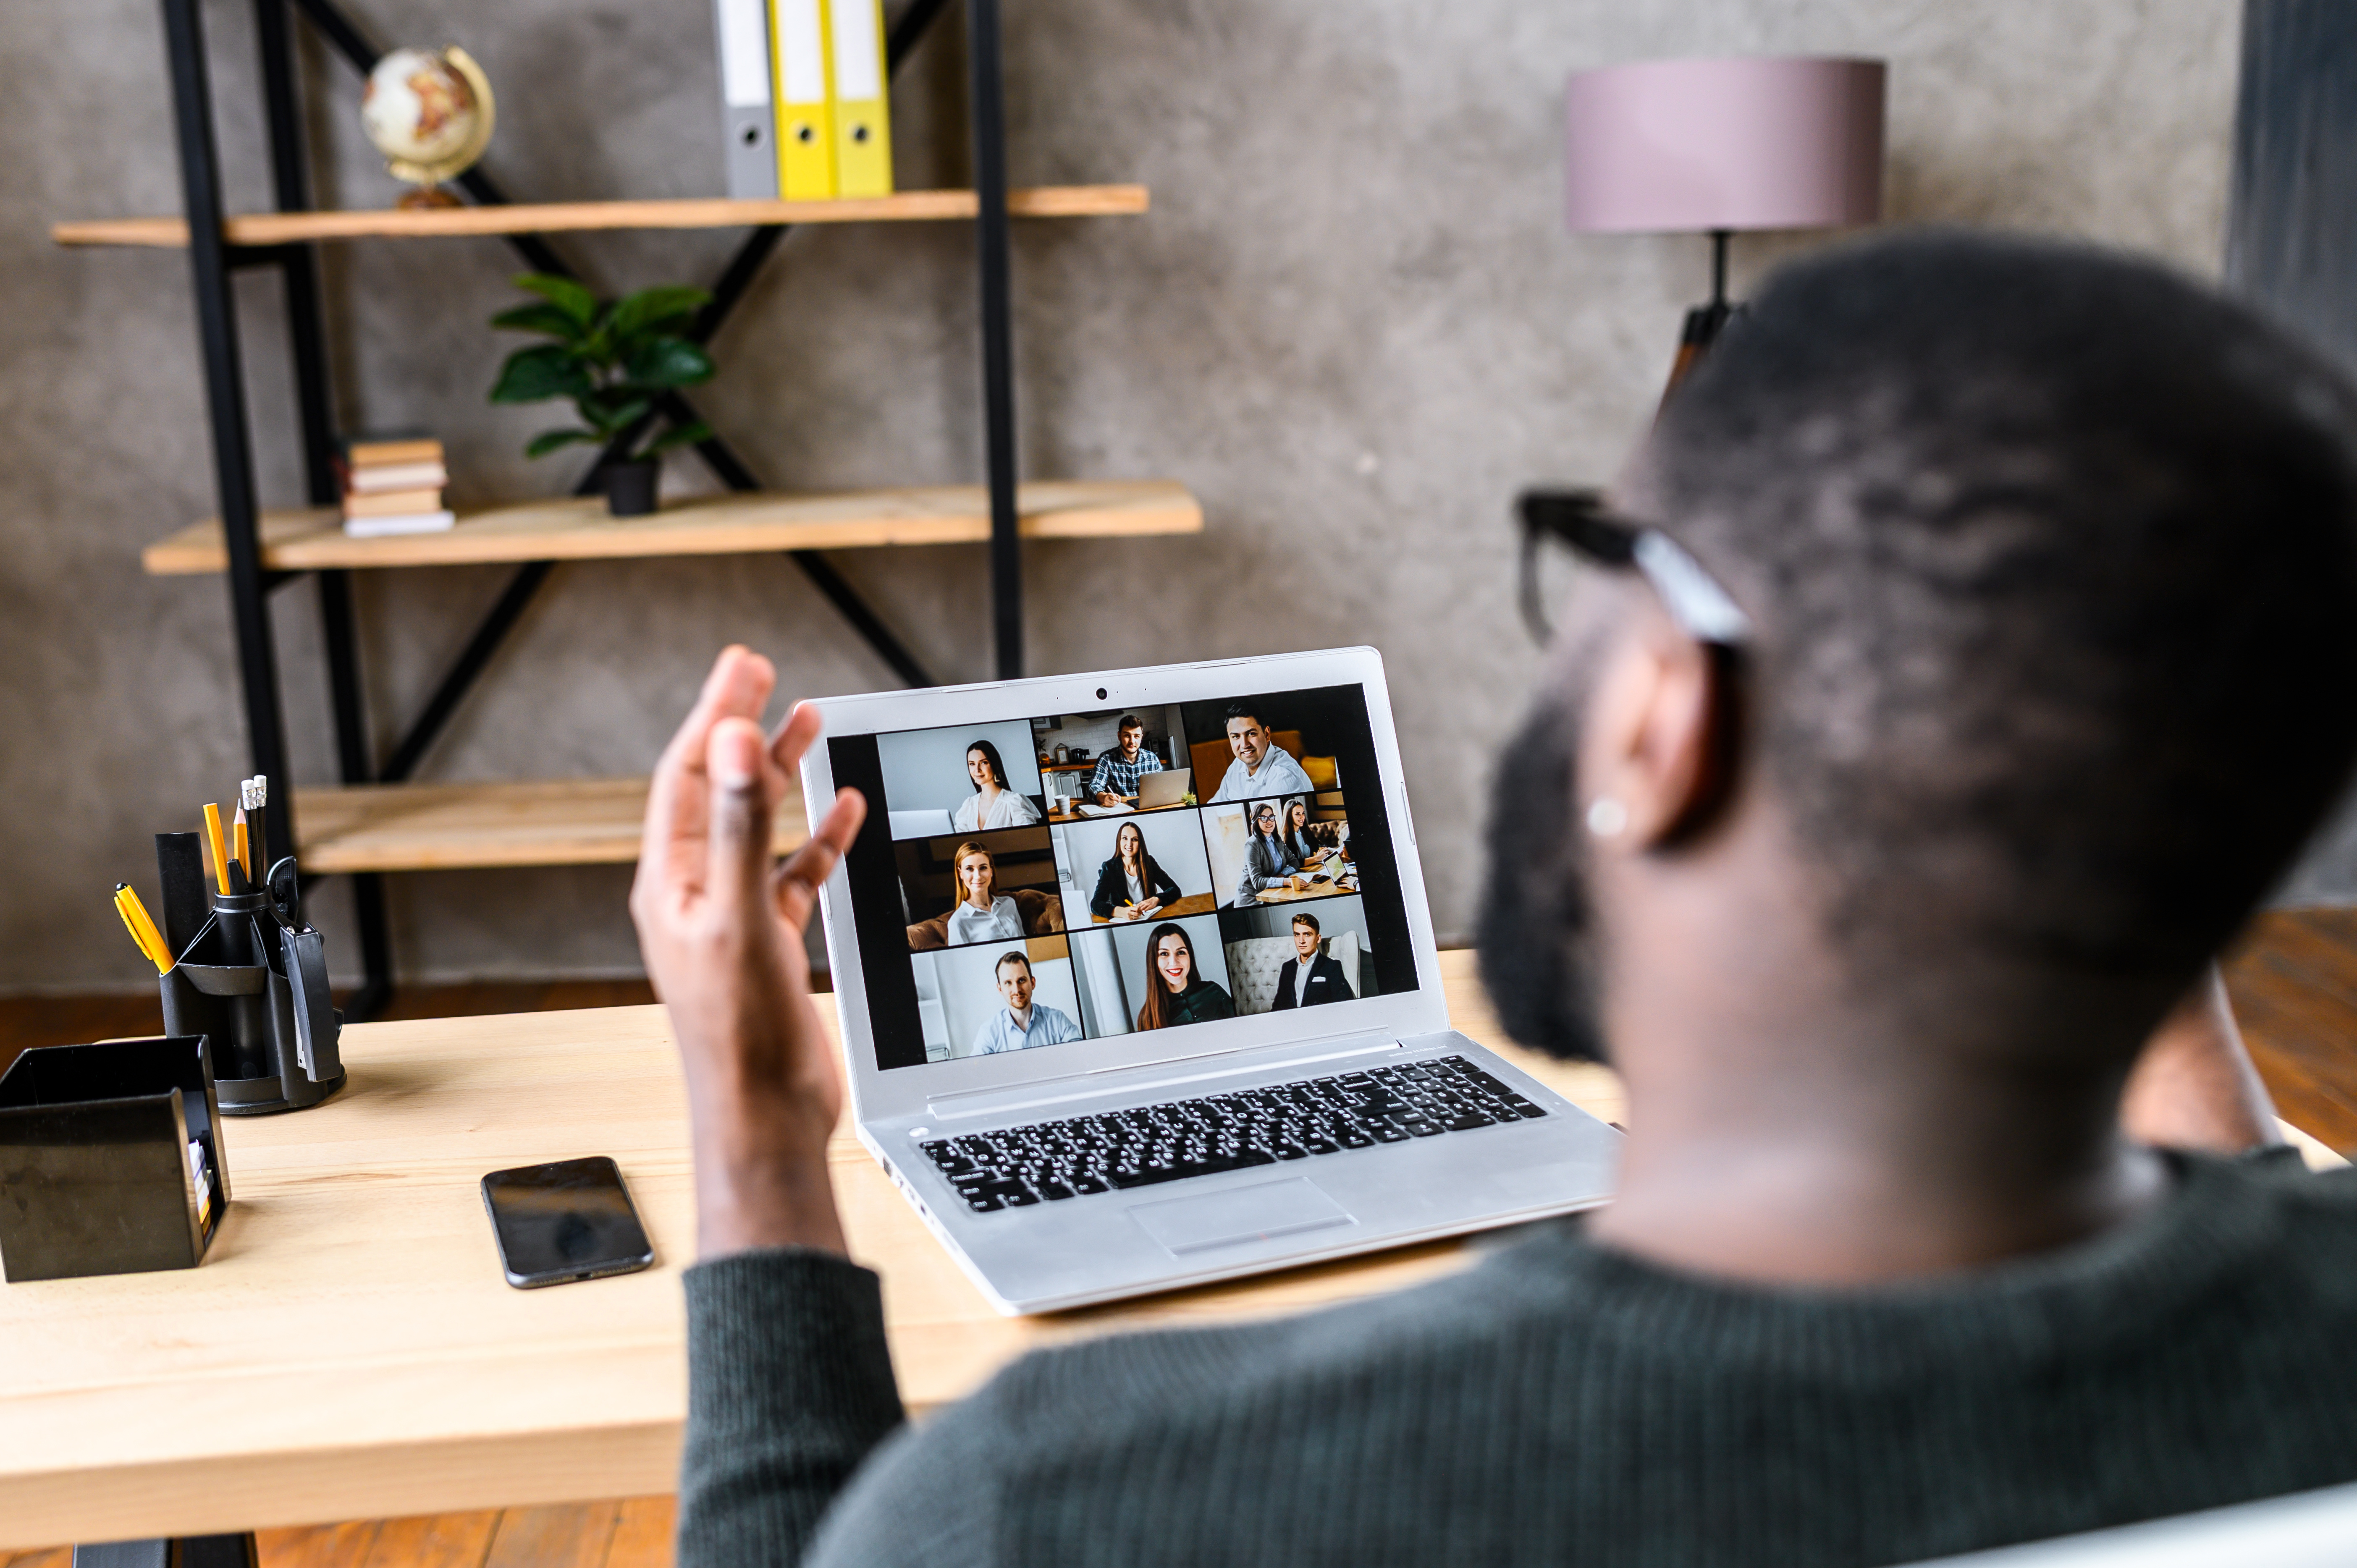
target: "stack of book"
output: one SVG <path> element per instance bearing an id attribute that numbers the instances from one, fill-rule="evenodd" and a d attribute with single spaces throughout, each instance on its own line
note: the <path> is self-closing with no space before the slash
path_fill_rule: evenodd
<path id="1" fill-rule="evenodd" d="M 344 532 L 353 537 L 371 537 L 441 531 L 454 526 L 455 514 L 444 506 L 443 489 L 447 480 L 443 445 L 437 439 L 421 433 L 405 432 L 351 437 L 343 443 L 339 465 Z"/>

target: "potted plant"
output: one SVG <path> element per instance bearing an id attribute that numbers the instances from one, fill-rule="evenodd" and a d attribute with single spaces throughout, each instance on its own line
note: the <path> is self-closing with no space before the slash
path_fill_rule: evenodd
<path id="1" fill-rule="evenodd" d="M 710 379 L 716 369 L 707 352 L 681 334 L 711 296 L 702 289 L 679 285 L 649 288 L 604 304 L 570 278 L 533 273 L 514 280 L 540 299 L 502 312 L 490 320 L 495 328 L 542 334 L 554 341 L 520 349 L 508 357 L 489 396 L 494 403 L 522 403 L 557 398 L 570 399 L 582 423 L 543 432 L 529 441 L 524 453 L 533 459 L 578 442 L 618 448 L 619 456 L 602 469 L 610 513 L 618 517 L 652 513 L 662 453 L 710 435 L 703 422 L 674 425 L 649 441 L 661 393 Z"/>

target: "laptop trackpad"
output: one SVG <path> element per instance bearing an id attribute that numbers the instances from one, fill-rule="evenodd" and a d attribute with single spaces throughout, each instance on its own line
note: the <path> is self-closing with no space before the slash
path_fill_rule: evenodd
<path id="1" fill-rule="evenodd" d="M 1307 1178 L 1296 1177 L 1196 1196 L 1146 1202 L 1131 1206 L 1129 1212 L 1154 1239 L 1177 1256 L 1223 1246 L 1356 1222 L 1350 1215 Z"/>

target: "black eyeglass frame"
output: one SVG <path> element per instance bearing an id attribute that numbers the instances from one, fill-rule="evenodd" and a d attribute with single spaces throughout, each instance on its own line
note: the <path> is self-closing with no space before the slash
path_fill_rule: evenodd
<path id="1" fill-rule="evenodd" d="M 1518 497 L 1515 509 L 1522 532 L 1519 596 L 1521 612 L 1530 634 L 1542 647 L 1552 639 L 1538 584 L 1538 552 L 1544 539 L 1555 538 L 1590 564 L 1612 569 L 1634 570 L 1646 578 L 1680 629 L 1703 643 L 1732 649 L 1745 648 L 1752 639 L 1752 624 L 1723 585 L 1682 546 L 1656 527 L 1616 515 L 1597 489 L 1532 489 Z"/>

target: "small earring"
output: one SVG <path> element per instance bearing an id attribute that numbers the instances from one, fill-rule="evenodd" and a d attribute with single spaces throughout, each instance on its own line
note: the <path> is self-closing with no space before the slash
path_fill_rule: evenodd
<path id="1" fill-rule="evenodd" d="M 1611 838 L 1621 832 L 1628 824 L 1628 811 L 1622 803 L 1611 797 L 1600 797 L 1590 804 L 1586 814 L 1586 824 L 1590 833 L 1597 838 Z"/>

